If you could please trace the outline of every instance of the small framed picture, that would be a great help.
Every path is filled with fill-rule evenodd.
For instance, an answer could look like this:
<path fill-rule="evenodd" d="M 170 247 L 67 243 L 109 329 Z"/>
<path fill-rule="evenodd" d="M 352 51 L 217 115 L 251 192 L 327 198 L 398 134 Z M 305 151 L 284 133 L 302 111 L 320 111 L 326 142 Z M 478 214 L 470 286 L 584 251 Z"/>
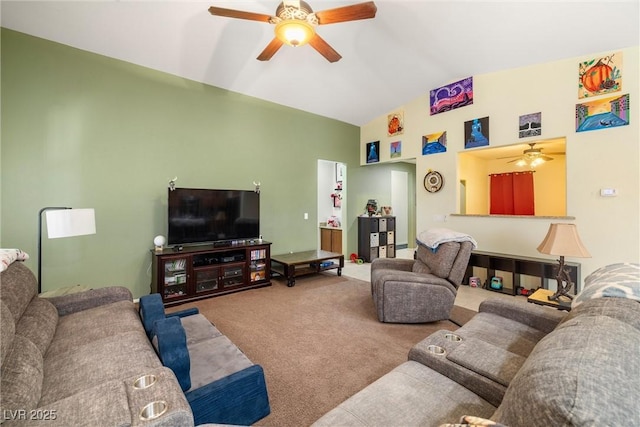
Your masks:
<path fill-rule="evenodd" d="M 375 142 L 370 142 L 366 144 L 366 163 L 376 163 L 380 161 L 379 153 L 380 155 L 379 149 L 380 141 L 373 141 Z"/>

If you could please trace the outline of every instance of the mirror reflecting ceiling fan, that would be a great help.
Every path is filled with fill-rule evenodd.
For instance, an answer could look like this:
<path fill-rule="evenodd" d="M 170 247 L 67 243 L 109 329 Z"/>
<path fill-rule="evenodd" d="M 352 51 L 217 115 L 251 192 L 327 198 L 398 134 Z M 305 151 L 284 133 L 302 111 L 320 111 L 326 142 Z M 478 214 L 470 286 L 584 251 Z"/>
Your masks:
<path fill-rule="evenodd" d="M 518 166 L 522 167 L 527 166 L 533 168 L 547 162 L 555 159 L 549 155 L 564 155 L 564 152 L 550 153 L 543 153 L 541 148 L 536 148 L 536 143 L 529 143 L 530 148 L 523 151 L 522 155 L 518 156 L 512 156 L 497 158 L 500 159 L 504 159 L 518 157 L 506 163 L 514 163 Z"/>
<path fill-rule="evenodd" d="M 268 62 L 284 43 L 294 47 L 309 44 L 330 62 L 335 62 L 341 59 L 341 55 L 336 52 L 329 44 L 316 33 L 316 26 L 321 25 L 374 18 L 377 10 L 373 1 L 316 12 L 303 0 L 286 0 L 281 2 L 277 8 L 274 16 L 263 14 L 223 8 L 213 6 L 208 9 L 212 15 L 263 22 L 275 24 L 275 37 L 260 54 L 256 59 Z"/>

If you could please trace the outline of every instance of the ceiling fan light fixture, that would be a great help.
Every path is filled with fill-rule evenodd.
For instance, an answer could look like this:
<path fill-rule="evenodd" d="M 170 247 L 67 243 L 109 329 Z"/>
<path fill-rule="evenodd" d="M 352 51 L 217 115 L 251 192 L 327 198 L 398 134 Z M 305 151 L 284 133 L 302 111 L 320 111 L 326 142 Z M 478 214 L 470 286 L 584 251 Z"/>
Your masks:
<path fill-rule="evenodd" d="M 532 160 L 531 159 L 530 166 L 532 168 L 534 168 L 546 162 L 545 161 L 545 160 L 539 157 Z"/>
<path fill-rule="evenodd" d="M 308 43 L 315 33 L 315 28 L 306 21 L 295 19 L 286 19 L 288 20 L 283 20 L 276 24 L 275 31 L 276 37 L 285 43 L 291 46 L 296 47 L 304 45 Z"/>

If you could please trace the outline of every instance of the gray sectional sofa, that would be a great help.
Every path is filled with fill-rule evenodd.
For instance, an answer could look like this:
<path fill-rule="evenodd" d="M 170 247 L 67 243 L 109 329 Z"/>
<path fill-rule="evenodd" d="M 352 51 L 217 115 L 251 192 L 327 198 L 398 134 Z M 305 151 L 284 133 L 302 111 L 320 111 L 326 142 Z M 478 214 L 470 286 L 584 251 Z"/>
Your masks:
<path fill-rule="evenodd" d="M 115 287 L 94 290 L 48 299 L 37 296 L 37 282 L 32 272 L 21 262 L 14 262 L 0 274 L 1 356 L 0 412 L 2 425 L 93 426 L 194 426 L 194 421 L 190 407 L 173 372 L 162 365 L 146 335 L 130 292 L 125 288 Z"/>
<path fill-rule="evenodd" d="M 473 319 L 454 332 L 443 330 L 435 333 L 410 349 L 407 361 L 348 399 L 316 421 L 312 426 L 434 426 L 457 423 L 467 424 L 470 415 L 508 426 L 623 426 L 640 425 L 640 268 L 638 264 L 616 264 L 599 269 L 586 279 L 584 290 L 575 299 L 570 313 L 521 301 L 496 299 L 483 302 Z"/>

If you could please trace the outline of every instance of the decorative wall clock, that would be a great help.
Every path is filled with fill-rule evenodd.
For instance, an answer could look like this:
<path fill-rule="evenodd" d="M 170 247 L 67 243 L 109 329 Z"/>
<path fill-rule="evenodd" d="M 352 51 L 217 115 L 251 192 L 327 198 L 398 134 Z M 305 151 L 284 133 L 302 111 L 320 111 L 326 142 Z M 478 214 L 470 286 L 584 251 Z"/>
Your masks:
<path fill-rule="evenodd" d="M 424 187 L 428 192 L 433 193 L 437 192 L 442 188 L 443 184 L 443 177 L 439 172 L 430 170 L 425 176 L 424 179 Z"/>

